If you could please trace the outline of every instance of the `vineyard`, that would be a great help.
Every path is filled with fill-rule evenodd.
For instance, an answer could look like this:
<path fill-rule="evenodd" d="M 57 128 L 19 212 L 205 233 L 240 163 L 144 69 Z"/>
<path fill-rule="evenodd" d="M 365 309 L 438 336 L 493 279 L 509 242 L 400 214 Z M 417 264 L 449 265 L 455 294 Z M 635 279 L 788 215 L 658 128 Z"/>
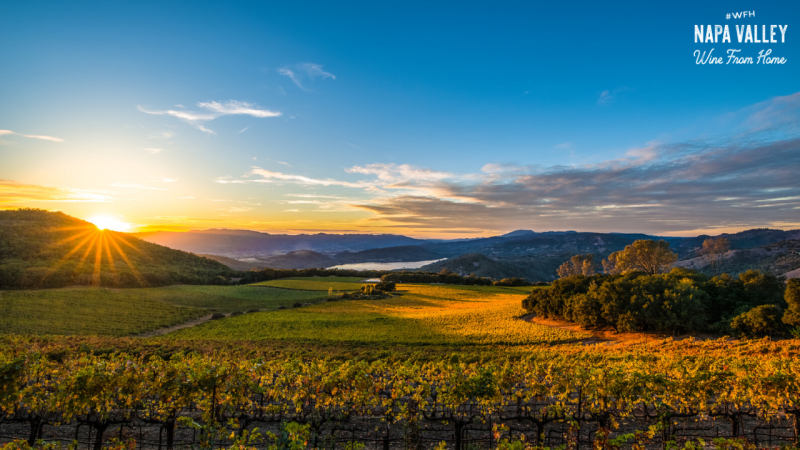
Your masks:
<path fill-rule="evenodd" d="M 453 449 L 546 447 L 587 448 L 673 448 L 702 440 L 719 448 L 733 448 L 727 438 L 745 438 L 760 448 L 796 444 L 800 424 L 799 341 L 732 343 L 724 341 L 683 341 L 628 348 L 563 346 L 540 349 L 512 356 L 497 353 L 495 357 L 466 364 L 455 354 L 432 361 L 381 359 L 296 358 L 214 351 L 161 354 L 143 348 L 131 353 L 68 346 L 68 341 L 7 340 L 0 355 L 0 435 L 8 442 L 12 437 L 30 441 L 77 442 L 95 450 L 117 442 L 129 442 L 129 448 L 346 448 L 434 448 L 441 442 Z"/>
<path fill-rule="evenodd" d="M 589 336 L 585 334 L 543 326 L 516 319 L 525 312 L 520 306 L 526 292 L 517 288 L 464 286 L 399 285 L 394 298 L 374 301 L 329 301 L 309 307 L 261 314 L 250 314 L 207 323 L 178 331 L 169 336 L 176 339 L 250 340 L 284 340 L 374 345 L 519 345 L 578 341 Z M 315 282 L 295 281 L 307 287 Z M 292 281 L 277 280 L 286 284 Z"/>

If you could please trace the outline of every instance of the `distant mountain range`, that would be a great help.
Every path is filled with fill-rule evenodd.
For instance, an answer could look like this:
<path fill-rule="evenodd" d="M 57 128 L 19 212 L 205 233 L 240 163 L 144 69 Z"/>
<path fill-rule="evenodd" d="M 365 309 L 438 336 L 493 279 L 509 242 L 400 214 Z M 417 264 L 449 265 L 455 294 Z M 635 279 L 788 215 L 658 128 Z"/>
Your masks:
<path fill-rule="evenodd" d="M 323 234 L 279 235 L 243 230 L 213 229 L 199 231 L 179 232 L 161 231 L 141 233 L 136 233 L 132 235 L 144 240 L 177 249 L 199 254 L 213 254 L 231 258 L 256 257 L 280 255 L 299 250 L 308 250 L 327 253 L 349 251 L 354 252 L 376 248 L 415 245 L 428 242 L 441 242 L 422 240 L 398 235 L 384 234 L 380 235 L 360 234 Z"/>
<path fill-rule="evenodd" d="M 173 232 L 156 232 L 136 235 L 143 239 L 187 251 L 204 254 L 237 269 L 270 267 L 275 268 L 294 268 L 331 267 L 335 265 L 370 262 L 404 262 L 448 259 L 421 268 L 425 270 L 440 271 L 443 267 L 458 273 L 501 278 L 516 276 L 525 277 L 533 281 L 553 279 L 558 266 L 575 254 L 593 253 L 598 261 L 639 239 L 666 239 L 682 260 L 695 257 L 704 240 L 712 236 L 703 235 L 695 237 L 662 237 L 643 234 L 563 231 L 537 232 L 530 230 L 518 230 L 499 236 L 484 238 L 449 240 L 424 240 L 395 235 L 329 234 L 299 235 L 279 235 L 237 230 L 208 230 L 181 233 Z M 764 246 L 792 239 L 800 239 L 800 230 L 753 229 L 738 233 L 724 234 L 717 236 L 728 238 L 734 251 Z M 213 254 L 245 261 L 227 262 Z"/>

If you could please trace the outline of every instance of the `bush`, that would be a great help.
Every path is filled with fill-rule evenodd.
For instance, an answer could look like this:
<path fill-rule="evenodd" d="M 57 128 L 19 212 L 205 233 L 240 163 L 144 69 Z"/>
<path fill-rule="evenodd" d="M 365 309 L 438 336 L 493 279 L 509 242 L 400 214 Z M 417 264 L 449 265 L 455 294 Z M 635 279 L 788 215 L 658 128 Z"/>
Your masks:
<path fill-rule="evenodd" d="M 800 326 L 800 278 L 795 278 L 787 281 L 787 287 L 785 293 L 785 300 L 788 306 L 784 314 L 782 321 L 786 324 L 792 326 Z"/>
<path fill-rule="evenodd" d="M 221 319 L 226 317 L 225 314 L 221 313 L 213 313 L 210 319 L 211 320 L 216 320 Z"/>
<path fill-rule="evenodd" d="M 798 316 L 800 316 L 800 301 L 795 300 L 795 283 L 788 290 L 784 301 L 784 285 L 776 276 L 756 271 L 745 272 L 734 278 L 726 274 L 710 279 L 701 273 L 688 269 L 676 268 L 665 274 L 648 275 L 642 272 L 628 272 L 624 274 L 587 276 L 576 275 L 553 281 L 551 289 L 535 289 L 522 303 L 523 308 L 542 317 L 569 320 L 587 327 L 612 326 L 618 331 L 655 331 L 673 334 L 690 331 L 713 331 L 730 334 L 732 319 L 762 305 L 773 305 L 782 311 L 786 303 L 798 304 Z M 785 320 L 790 325 L 800 318 L 788 313 Z M 736 323 L 742 328 L 746 322 L 743 317 Z"/>
<path fill-rule="evenodd" d="M 386 281 L 380 281 L 382 282 L 375 284 L 374 289 L 379 291 L 386 292 L 391 292 L 396 290 L 396 285 L 394 282 Z"/>
<path fill-rule="evenodd" d="M 509 286 L 513 287 L 518 286 L 530 286 L 531 284 L 524 278 L 513 277 L 511 278 L 507 278 L 491 283 L 495 286 Z"/>
<path fill-rule="evenodd" d="M 302 304 L 298 302 L 297 302 L 293 304 L 293 308 L 297 308 L 302 307 Z"/>
<path fill-rule="evenodd" d="M 229 314 L 231 315 L 228 316 L 232 317 L 244 314 L 240 311 L 235 311 Z"/>
<path fill-rule="evenodd" d="M 745 313 L 739 315 L 732 320 L 731 324 L 731 328 L 737 335 L 750 337 L 767 336 L 780 333 L 783 329 L 783 325 L 780 320 L 783 313 L 783 309 L 776 305 L 760 305 Z"/>

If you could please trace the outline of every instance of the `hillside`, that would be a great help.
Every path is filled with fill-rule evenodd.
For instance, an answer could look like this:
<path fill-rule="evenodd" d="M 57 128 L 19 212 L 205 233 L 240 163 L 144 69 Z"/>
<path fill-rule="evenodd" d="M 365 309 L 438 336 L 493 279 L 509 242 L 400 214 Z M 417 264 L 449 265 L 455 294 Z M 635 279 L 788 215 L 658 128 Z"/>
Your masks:
<path fill-rule="evenodd" d="M 325 234 L 277 235 L 244 230 L 210 230 L 179 232 L 160 231 L 134 234 L 138 237 L 146 241 L 189 252 L 200 254 L 214 254 L 233 258 L 270 256 L 284 254 L 292 251 L 303 250 L 332 253 L 346 251 L 359 251 L 376 248 L 402 246 L 420 244 L 427 241 L 397 235 L 341 234 Z"/>
<path fill-rule="evenodd" d="M 788 278 L 794 278 L 799 276 L 798 269 L 800 269 L 800 239 L 791 239 L 749 249 L 734 249 L 726 253 L 722 266 L 722 271 L 733 274 L 737 274 L 750 269 L 757 269 L 780 275 L 786 274 Z M 677 266 L 700 270 L 704 270 L 706 266 L 701 257 L 696 257 L 678 261 Z"/>
<path fill-rule="evenodd" d="M 275 269 L 295 269 L 318 268 L 324 268 L 331 267 L 337 264 L 333 258 L 323 254 L 308 250 L 300 250 L 266 258 L 258 258 L 259 262 L 267 267 Z"/>
<path fill-rule="evenodd" d="M 537 260 L 531 259 L 527 260 L 522 258 L 513 260 L 507 259 L 493 259 L 478 253 L 473 253 L 452 258 L 434 263 L 421 267 L 420 271 L 438 272 L 445 268 L 462 276 L 473 274 L 480 277 L 487 277 L 495 279 L 514 277 L 526 278 L 530 281 L 548 281 L 553 278 L 549 272 L 549 267 L 561 259 L 551 261 L 549 257 Z"/>
<path fill-rule="evenodd" d="M 264 262 L 253 258 L 249 258 L 245 261 L 241 261 L 223 256 L 210 254 L 199 254 L 198 256 L 214 260 L 223 264 L 234 270 L 243 271 L 254 269 L 258 270 L 269 267 Z"/>
<path fill-rule="evenodd" d="M 0 289 L 61 287 L 71 285 L 86 285 L 118 287 L 162 286 L 172 284 L 212 284 L 219 283 L 233 274 L 232 270 L 219 262 L 181 251 L 143 241 L 128 234 L 106 230 L 100 231 L 92 224 L 63 213 L 32 209 L 0 211 Z"/>
<path fill-rule="evenodd" d="M 335 254 L 334 258 L 337 264 L 345 264 L 369 262 L 397 262 L 420 261 L 439 259 L 439 255 L 419 246 L 403 246 L 399 247 L 392 247 L 388 249 L 372 249 L 359 252 L 343 252 Z"/>

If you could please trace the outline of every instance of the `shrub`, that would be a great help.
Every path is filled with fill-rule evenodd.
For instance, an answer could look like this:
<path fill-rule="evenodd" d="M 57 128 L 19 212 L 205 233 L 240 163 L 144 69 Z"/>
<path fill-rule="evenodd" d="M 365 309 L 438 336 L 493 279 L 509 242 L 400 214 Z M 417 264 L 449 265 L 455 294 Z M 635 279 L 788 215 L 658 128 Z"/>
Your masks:
<path fill-rule="evenodd" d="M 783 327 L 780 319 L 783 313 L 783 309 L 776 305 L 760 305 L 745 313 L 739 315 L 732 320 L 731 324 L 731 328 L 737 335 L 742 336 L 755 337 L 775 334 L 782 331 Z"/>
<path fill-rule="evenodd" d="M 375 284 L 374 289 L 379 291 L 386 292 L 391 292 L 396 290 L 396 285 L 394 282 L 388 281 L 380 281 L 382 282 Z"/>
<path fill-rule="evenodd" d="M 293 304 L 293 308 L 297 308 L 302 307 L 302 304 L 298 302 L 297 302 Z"/>
<path fill-rule="evenodd" d="M 795 278 L 787 281 L 787 285 L 784 298 L 788 306 L 784 314 L 782 321 L 786 324 L 792 326 L 800 326 L 800 278 Z"/>
<path fill-rule="evenodd" d="M 221 319 L 226 317 L 225 314 L 221 313 L 213 313 L 210 319 L 211 320 L 216 320 Z"/>
<path fill-rule="evenodd" d="M 513 277 L 511 278 L 507 278 L 491 283 L 495 286 L 530 286 L 531 284 L 524 278 Z"/>

